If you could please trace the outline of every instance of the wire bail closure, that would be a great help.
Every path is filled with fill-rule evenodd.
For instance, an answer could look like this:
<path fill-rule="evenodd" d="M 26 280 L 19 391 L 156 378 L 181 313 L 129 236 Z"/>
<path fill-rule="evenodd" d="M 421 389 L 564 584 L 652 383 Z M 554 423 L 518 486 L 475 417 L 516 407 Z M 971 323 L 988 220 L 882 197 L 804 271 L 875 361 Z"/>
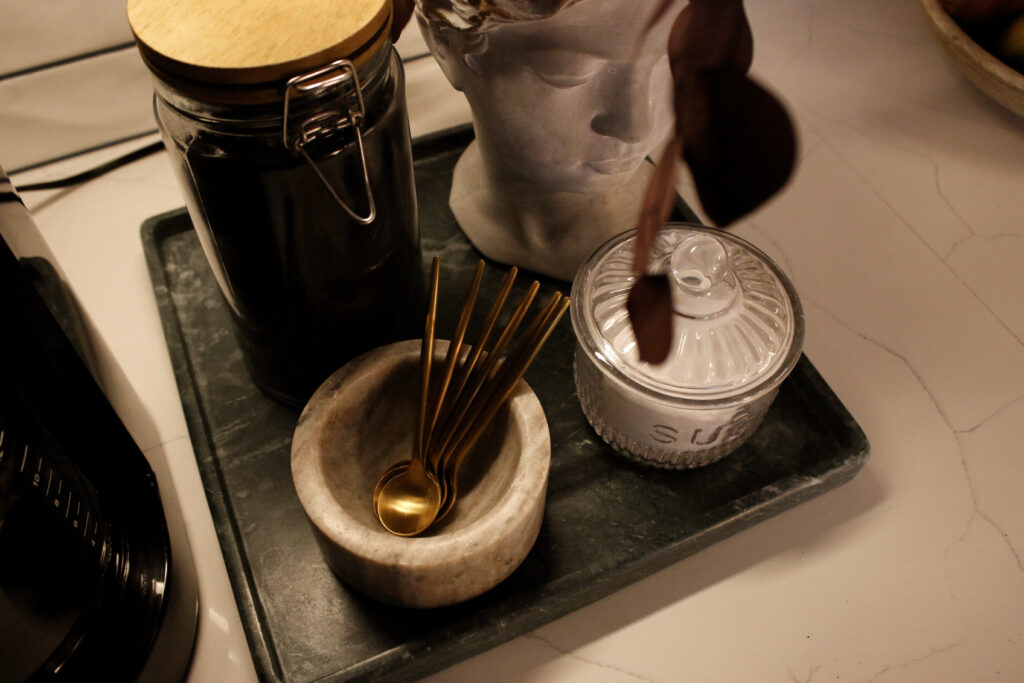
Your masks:
<path fill-rule="evenodd" d="M 285 148 L 300 154 L 312 168 L 333 198 L 349 216 L 362 225 L 368 225 L 376 219 L 376 208 L 369 177 L 368 167 L 361 132 L 365 117 L 365 105 L 355 66 L 350 60 L 339 59 L 319 69 L 292 78 L 286 83 L 283 101 L 282 141 Z M 360 216 L 346 204 L 304 148 L 306 144 L 318 137 L 346 128 L 354 128 L 362 166 L 363 178 L 369 208 L 367 216 Z M 289 126 L 290 102 L 293 91 L 302 94 L 339 84 L 348 81 L 358 106 L 357 112 L 348 107 L 344 113 L 335 111 L 314 114 L 297 125 L 298 135 L 291 135 Z"/>

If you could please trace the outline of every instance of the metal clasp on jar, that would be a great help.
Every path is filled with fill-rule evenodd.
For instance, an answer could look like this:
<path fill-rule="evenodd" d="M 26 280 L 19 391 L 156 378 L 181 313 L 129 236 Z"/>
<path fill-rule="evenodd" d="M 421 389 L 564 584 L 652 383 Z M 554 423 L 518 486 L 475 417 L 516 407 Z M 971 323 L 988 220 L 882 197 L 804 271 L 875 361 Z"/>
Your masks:
<path fill-rule="evenodd" d="M 370 182 L 367 162 L 362 137 L 362 128 L 365 118 L 365 106 L 356 68 L 350 60 L 339 59 L 319 69 L 291 78 L 286 84 L 283 102 L 282 129 L 282 142 L 286 148 L 301 155 L 314 171 L 333 198 L 349 216 L 362 225 L 368 225 L 376 219 L 376 207 Z M 306 151 L 304 146 L 318 137 L 335 132 L 351 126 L 355 134 L 361 160 L 364 184 L 368 201 L 368 212 L 366 216 L 359 215 L 345 203 Z M 314 114 L 294 125 L 290 125 L 290 103 L 293 93 L 303 94 L 347 83 L 355 98 L 347 98 L 357 104 L 355 109 L 348 107 L 345 112 L 331 111 Z"/>

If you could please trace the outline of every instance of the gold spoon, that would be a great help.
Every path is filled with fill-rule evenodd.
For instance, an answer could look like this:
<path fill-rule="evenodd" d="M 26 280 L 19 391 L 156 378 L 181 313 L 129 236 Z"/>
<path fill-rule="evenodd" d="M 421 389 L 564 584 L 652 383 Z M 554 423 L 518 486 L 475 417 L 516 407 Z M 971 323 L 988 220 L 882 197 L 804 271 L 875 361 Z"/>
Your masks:
<path fill-rule="evenodd" d="M 445 517 L 454 505 L 457 495 L 457 484 L 459 468 L 497 413 L 512 395 L 525 372 L 568 308 L 571 300 L 559 293 L 555 293 L 527 331 L 522 336 L 494 376 L 485 398 L 477 403 L 470 418 L 458 426 L 454 447 L 442 456 L 442 484 L 444 495 L 440 508 L 436 515 L 435 522 Z"/>
<path fill-rule="evenodd" d="M 379 479 L 373 494 L 373 511 L 384 527 L 393 534 L 407 536 L 417 535 L 446 514 L 454 504 L 458 468 L 503 404 L 511 397 L 520 379 L 568 307 L 568 298 L 556 292 L 504 359 L 502 353 L 522 321 L 539 285 L 533 283 L 490 351 L 482 368 L 473 371 L 511 287 L 516 269 L 509 274 L 485 321 L 480 340 L 462 365 L 454 391 L 449 393 L 462 343 L 482 277 L 483 261 L 479 263 L 446 357 L 443 375 L 432 408 L 428 408 L 430 367 L 433 351 L 438 285 L 439 260 L 435 258 L 424 342 L 421 348 L 422 382 L 413 458 L 390 466 Z"/>
<path fill-rule="evenodd" d="M 462 345 L 482 279 L 485 263 L 481 258 L 478 264 L 453 335 L 449 343 L 445 360 L 445 364 L 440 386 L 434 399 L 434 408 L 427 427 L 423 448 L 423 459 L 425 466 L 430 464 L 427 455 L 430 451 L 430 445 L 433 438 L 455 368 L 461 351 Z M 429 466 L 432 473 L 436 475 Z"/>
<path fill-rule="evenodd" d="M 459 395 L 457 402 L 453 404 L 444 429 L 444 439 L 438 439 L 435 449 L 429 455 L 435 475 L 442 487 L 442 509 L 449 494 L 451 477 L 445 475 L 453 453 L 472 422 L 481 412 L 486 401 L 493 389 L 492 383 L 496 369 L 501 361 L 503 354 L 523 320 L 539 288 L 539 282 L 534 281 L 524 295 L 487 355 L 483 365 L 473 375 L 472 379 Z"/>
<path fill-rule="evenodd" d="M 445 478 L 441 475 L 444 470 L 445 457 L 457 443 L 452 441 L 458 433 L 459 427 L 464 424 L 480 392 L 486 389 L 488 380 L 493 377 L 493 372 L 503 353 L 522 321 L 539 288 L 539 282 L 534 281 L 529 288 L 512 314 L 492 348 L 487 352 L 487 356 L 482 368 L 476 371 L 470 383 L 466 386 L 473 368 L 467 368 L 460 386 L 458 394 L 449 411 L 443 430 L 444 438 L 434 442 L 434 447 L 428 456 L 435 474 L 444 488 Z M 476 363 L 478 355 L 471 359 Z M 477 348 L 483 349 L 482 344 Z"/>
<path fill-rule="evenodd" d="M 398 536 L 411 536 L 422 532 L 434 521 L 441 502 L 442 492 L 437 480 L 424 466 L 426 451 L 427 408 L 434 341 L 434 334 L 439 278 L 439 258 L 435 256 L 432 267 L 429 305 L 421 351 L 421 388 L 414 439 L 414 452 L 407 468 L 403 471 L 395 473 L 375 493 L 377 518 L 388 531 Z"/>
<path fill-rule="evenodd" d="M 479 381 L 484 378 L 484 373 L 478 373 L 473 385 L 466 389 L 477 363 L 483 353 L 487 341 L 509 294 L 518 270 L 513 266 L 506 276 L 505 280 L 484 321 L 479 338 L 459 370 L 459 379 L 456 383 L 456 387 L 439 413 L 438 424 L 443 427 L 431 436 L 427 459 L 428 466 L 444 489 L 444 480 L 441 474 L 440 463 L 440 455 L 450 436 L 451 430 L 479 388 Z M 528 293 L 512 317 L 512 321 L 520 320 L 540 283 L 534 282 Z M 488 353 L 488 357 L 495 357 L 500 354 L 505 342 L 500 339 Z M 508 326 L 502 336 L 507 340 Z M 510 327 L 515 327 L 519 322 L 512 322 Z"/>
<path fill-rule="evenodd" d="M 414 459 L 417 453 L 429 453 L 429 445 L 434 427 L 437 423 L 443 401 L 456 364 L 469 318 L 483 275 L 484 261 L 480 259 L 454 335 L 448 347 L 440 388 L 437 392 L 433 414 L 423 429 L 423 433 L 418 444 L 414 446 Z M 380 518 L 379 503 L 382 489 L 395 477 L 409 469 L 412 459 L 398 462 L 390 466 L 380 477 L 374 489 L 372 500 L 372 508 L 375 516 Z M 426 471 L 438 479 L 437 475 L 431 468 L 423 455 L 420 459 L 426 466 Z M 421 402 L 423 416 L 427 414 L 426 403 Z M 426 354 L 426 346 L 420 352 Z M 424 340 L 428 339 L 426 334 Z M 422 421 L 423 417 L 418 416 Z"/>
<path fill-rule="evenodd" d="M 448 402 L 444 402 L 444 396 L 438 401 L 433 422 L 435 426 L 446 422 L 464 388 L 490 334 L 507 297 L 518 271 L 516 267 L 512 266 L 483 324 L 483 329 L 477 342 L 462 365 L 458 370 L 459 378 L 455 383 L 455 391 L 449 394 Z M 449 348 L 445 374 L 448 375 L 449 360 L 458 357 L 450 355 L 458 338 L 460 346 L 464 330 L 463 320 L 469 321 L 467 310 L 472 310 L 472 302 L 478 290 L 484 263 L 481 259 L 470 290 L 470 298 L 464 306 L 460 322 Z M 374 489 L 372 504 L 374 515 L 378 516 L 378 504 L 380 492 L 384 485 L 398 474 L 408 469 L 411 460 L 403 460 L 392 465 L 381 475 Z M 433 441 L 433 430 L 428 439 L 428 450 L 427 471 L 432 473 L 442 487 L 443 499 L 444 482 L 429 456 L 430 451 L 429 443 Z M 447 377 L 442 383 L 447 387 L 448 381 Z"/>

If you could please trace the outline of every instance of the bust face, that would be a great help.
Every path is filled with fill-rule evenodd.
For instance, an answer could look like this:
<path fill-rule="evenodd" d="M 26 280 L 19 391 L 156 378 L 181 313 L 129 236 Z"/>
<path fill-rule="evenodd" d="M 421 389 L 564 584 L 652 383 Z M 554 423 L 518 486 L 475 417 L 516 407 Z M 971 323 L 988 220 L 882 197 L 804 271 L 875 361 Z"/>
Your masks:
<path fill-rule="evenodd" d="M 452 83 L 464 92 L 472 109 L 478 138 L 491 170 L 505 178 L 516 178 L 554 190 L 587 193 L 605 192 L 626 182 L 672 128 L 671 79 L 665 45 L 675 11 L 667 12 L 655 27 L 645 30 L 656 3 L 625 0 L 583 0 L 546 19 L 501 25 L 487 32 L 478 49 L 441 58 Z"/>

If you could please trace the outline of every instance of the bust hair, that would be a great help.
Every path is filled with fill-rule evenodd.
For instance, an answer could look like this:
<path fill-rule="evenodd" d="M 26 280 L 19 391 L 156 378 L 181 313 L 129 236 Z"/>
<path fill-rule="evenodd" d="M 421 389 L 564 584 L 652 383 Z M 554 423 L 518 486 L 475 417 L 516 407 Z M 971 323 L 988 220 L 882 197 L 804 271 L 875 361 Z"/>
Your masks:
<path fill-rule="evenodd" d="M 418 11 L 431 25 L 435 30 L 453 30 L 461 32 L 482 33 L 502 24 L 530 21 L 547 18 L 580 0 L 415 0 Z"/>

